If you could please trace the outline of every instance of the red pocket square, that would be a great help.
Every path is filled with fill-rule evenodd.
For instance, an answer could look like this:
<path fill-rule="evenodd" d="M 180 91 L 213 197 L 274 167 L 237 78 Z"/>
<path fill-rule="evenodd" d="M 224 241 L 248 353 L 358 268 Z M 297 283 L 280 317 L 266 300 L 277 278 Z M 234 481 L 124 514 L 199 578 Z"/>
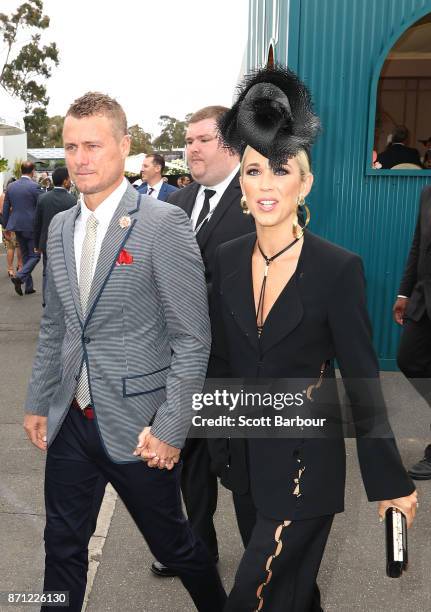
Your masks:
<path fill-rule="evenodd" d="M 116 265 L 129 265 L 133 263 L 133 257 L 126 249 L 122 249 L 120 252 L 116 262 Z"/>

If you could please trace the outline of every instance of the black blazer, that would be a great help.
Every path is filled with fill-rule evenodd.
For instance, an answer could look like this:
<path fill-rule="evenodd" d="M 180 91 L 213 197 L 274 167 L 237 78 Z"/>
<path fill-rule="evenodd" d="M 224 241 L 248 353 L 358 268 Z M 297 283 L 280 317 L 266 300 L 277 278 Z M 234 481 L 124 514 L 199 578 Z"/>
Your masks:
<path fill-rule="evenodd" d="M 382 165 L 382 169 L 390 169 L 394 166 L 403 163 L 409 163 L 417 165 L 422 168 L 422 165 L 418 150 L 414 148 L 408 147 L 402 144 L 397 143 L 389 146 L 386 150 L 379 154 L 377 159 Z"/>
<path fill-rule="evenodd" d="M 224 244 L 218 251 L 211 304 L 213 343 L 209 369 L 209 377 L 258 378 L 305 378 L 317 381 L 323 363 L 330 360 L 321 389 L 335 389 L 333 359 L 337 359 L 352 405 L 352 412 L 358 434 L 369 433 L 374 418 L 364 411 L 370 406 L 384 407 L 378 376 L 378 365 L 371 341 L 371 329 L 366 307 L 365 286 L 362 262 L 359 257 L 306 231 L 296 272 L 284 289 L 267 317 L 260 340 L 258 340 L 252 282 L 251 259 L 256 237 L 254 233 Z M 344 507 L 345 465 L 344 438 L 329 439 L 274 439 L 224 440 L 211 443 L 214 467 L 221 475 L 223 484 L 239 493 L 245 493 L 250 486 L 255 505 L 263 515 L 277 519 L 305 519 L 342 511 Z M 404 468 L 384 412 L 384 423 L 388 438 L 367 438 L 357 435 L 357 446 L 362 475 L 369 500 L 391 499 L 411 494 L 415 488 Z M 300 497 L 294 495 L 299 466 L 305 468 L 300 480 Z M 370 379 L 369 384 L 355 383 L 358 378 Z M 338 399 L 330 390 L 331 401 L 338 405 Z"/>
<path fill-rule="evenodd" d="M 35 248 L 46 251 L 46 248 L 49 226 L 52 219 L 57 213 L 68 209 L 76 205 L 76 198 L 66 190 L 61 188 L 54 188 L 54 189 L 39 196 L 37 203 L 34 224 L 34 236 Z"/>
<path fill-rule="evenodd" d="M 410 298 L 406 311 L 406 316 L 418 322 L 426 311 L 431 320 L 431 186 L 427 186 L 422 191 L 420 199 L 420 209 L 413 240 L 399 290 L 399 294 Z"/>
<path fill-rule="evenodd" d="M 244 214 L 240 206 L 241 192 L 238 173 L 227 187 L 214 212 L 210 219 L 196 236 L 197 241 L 200 248 L 205 267 L 206 281 L 210 294 L 216 248 L 223 243 L 253 231 L 255 227 L 253 217 Z M 183 209 L 190 218 L 191 216 L 200 185 L 195 182 L 190 185 L 171 194 L 168 198 L 168 202 L 176 205 Z"/>

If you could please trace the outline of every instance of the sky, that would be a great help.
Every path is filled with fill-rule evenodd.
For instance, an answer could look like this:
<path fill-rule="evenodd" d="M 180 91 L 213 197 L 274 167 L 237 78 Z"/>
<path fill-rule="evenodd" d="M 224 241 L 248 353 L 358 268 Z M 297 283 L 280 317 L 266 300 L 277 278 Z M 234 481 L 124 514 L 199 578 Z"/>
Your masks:
<path fill-rule="evenodd" d="M 126 111 L 129 126 L 137 123 L 155 137 L 160 131 L 158 121 L 160 115 L 170 115 L 182 120 L 186 114 L 207 105 L 216 104 L 230 105 L 241 69 L 247 38 L 248 16 L 248 0 L 122 0 L 112 3 L 103 0 L 44 0 L 44 12 L 51 17 L 50 28 L 42 35 L 45 42 L 56 42 L 59 49 L 60 63 L 46 84 L 50 100 L 48 115 L 64 115 L 71 102 L 88 90 L 102 91 L 116 98 Z M 6 13 L 20 5 L 23 0 L 1 0 L 1 10 Z"/>

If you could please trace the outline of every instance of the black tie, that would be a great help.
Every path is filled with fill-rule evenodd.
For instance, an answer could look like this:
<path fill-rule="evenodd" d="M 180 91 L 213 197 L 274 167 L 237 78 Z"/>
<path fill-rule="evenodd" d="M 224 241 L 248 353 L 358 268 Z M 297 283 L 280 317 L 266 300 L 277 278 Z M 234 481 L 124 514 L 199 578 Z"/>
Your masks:
<path fill-rule="evenodd" d="M 214 190 L 208 189 L 204 189 L 205 198 L 204 196 L 204 202 L 196 223 L 196 229 L 200 227 L 199 226 L 209 213 L 210 209 L 210 201 L 211 197 L 217 192 Z"/>
<path fill-rule="evenodd" d="M 152 192 L 153 194 L 154 188 L 150 187 L 149 187 L 147 193 L 148 196 L 151 196 Z"/>

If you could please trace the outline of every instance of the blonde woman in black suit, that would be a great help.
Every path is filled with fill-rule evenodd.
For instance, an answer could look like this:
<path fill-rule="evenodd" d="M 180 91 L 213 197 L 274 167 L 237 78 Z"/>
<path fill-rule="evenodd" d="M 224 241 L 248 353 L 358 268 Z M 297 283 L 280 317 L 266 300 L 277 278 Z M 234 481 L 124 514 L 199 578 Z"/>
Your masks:
<path fill-rule="evenodd" d="M 358 456 L 369 501 L 379 501 L 378 511 L 381 517 L 390 505 L 402 509 L 410 526 L 416 510 L 417 498 L 414 486 L 403 466 L 388 423 L 385 429 L 386 437 L 369 437 L 373 414 L 364 413 L 364 407 L 384 407 L 378 379 L 378 366 L 371 340 L 371 330 L 366 308 L 363 266 L 359 257 L 304 230 L 296 215 L 313 184 L 308 151 L 319 124 L 312 112 L 307 90 L 293 73 L 277 68 L 263 70 L 246 80 L 236 104 L 220 123 L 221 135 L 227 145 L 242 153 L 241 178 L 243 205 L 254 218 L 257 231 L 219 246 L 213 282 L 212 315 L 213 343 L 210 370 L 211 377 L 321 379 L 321 389 L 334 387 L 334 360 L 337 359 L 350 398 L 357 435 Z M 232 440 L 214 445 L 213 459 L 224 484 L 233 490 L 239 526 L 246 547 L 225 612 L 271 611 L 318 612 L 321 608 L 316 578 L 335 512 L 344 510 L 345 452 L 343 436 L 333 438 Z"/>

